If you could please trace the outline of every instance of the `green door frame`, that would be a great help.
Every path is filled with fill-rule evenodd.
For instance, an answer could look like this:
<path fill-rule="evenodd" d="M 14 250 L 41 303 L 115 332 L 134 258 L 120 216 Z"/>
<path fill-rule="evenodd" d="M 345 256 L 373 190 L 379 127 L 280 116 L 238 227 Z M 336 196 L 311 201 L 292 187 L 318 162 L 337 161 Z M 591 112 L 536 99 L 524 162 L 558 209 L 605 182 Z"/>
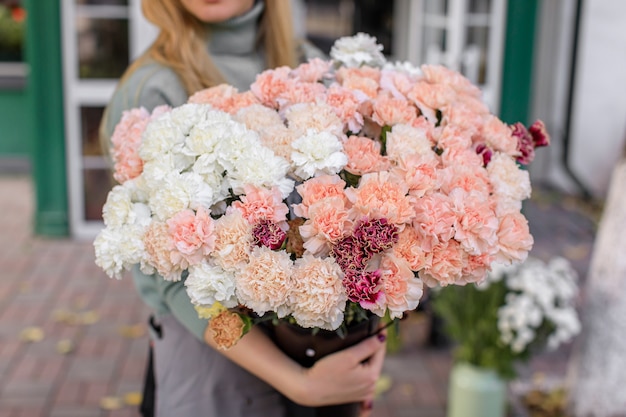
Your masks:
<path fill-rule="evenodd" d="M 509 0 L 507 9 L 506 26 L 506 35 L 504 47 L 504 56 L 502 72 L 502 82 L 500 108 L 500 118 L 507 123 L 521 122 L 525 124 L 529 123 L 532 89 L 532 77 L 534 62 L 534 48 L 536 33 L 536 27 L 538 0 Z"/>
<path fill-rule="evenodd" d="M 62 60 L 60 0 L 26 0 L 26 8 L 28 13 L 27 28 L 26 56 L 30 67 L 30 86 L 32 94 L 33 146 L 32 163 L 35 199 L 34 233 L 38 235 L 51 236 L 69 236 L 66 166 Z"/>

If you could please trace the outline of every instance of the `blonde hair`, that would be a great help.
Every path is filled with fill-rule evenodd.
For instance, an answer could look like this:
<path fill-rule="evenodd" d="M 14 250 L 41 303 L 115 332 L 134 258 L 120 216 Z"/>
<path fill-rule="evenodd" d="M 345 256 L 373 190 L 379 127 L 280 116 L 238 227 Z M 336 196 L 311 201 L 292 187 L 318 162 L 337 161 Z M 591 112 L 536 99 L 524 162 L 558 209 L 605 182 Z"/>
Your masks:
<path fill-rule="evenodd" d="M 151 59 L 168 66 L 176 72 L 189 95 L 199 90 L 216 85 L 225 81 L 223 76 L 214 64 L 207 50 L 205 25 L 191 14 L 181 5 L 180 0 L 143 0 L 142 9 L 145 17 L 160 29 L 158 37 L 144 55 L 129 66 L 124 77 L 130 74 L 146 60 Z M 285 65 L 293 67 L 297 64 L 296 42 L 294 36 L 291 9 L 288 0 L 264 0 L 265 5 L 259 28 L 259 41 L 264 48 L 267 69 Z"/>

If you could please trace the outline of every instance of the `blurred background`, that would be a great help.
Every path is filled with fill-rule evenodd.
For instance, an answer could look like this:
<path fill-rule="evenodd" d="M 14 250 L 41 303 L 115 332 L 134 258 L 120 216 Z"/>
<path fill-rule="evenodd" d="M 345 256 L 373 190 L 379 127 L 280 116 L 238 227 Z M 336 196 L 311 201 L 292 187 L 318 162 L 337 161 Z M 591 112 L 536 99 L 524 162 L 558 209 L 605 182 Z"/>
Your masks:
<path fill-rule="evenodd" d="M 128 280 L 114 287 L 94 265 L 90 242 L 101 228 L 101 208 L 113 183 L 96 135 L 100 118 L 122 72 L 150 43 L 157 32 L 140 14 L 140 0 L 0 0 L 0 159 L 2 243 L 7 248 L 0 259 L 0 416 L 74 416 L 137 415 L 135 409 L 123 408 L 122 393 L 136 393 L 141 386 L 146 337 L 141 329 L 146 311 L 137 304 Z M 582 277 L 586 276 L 595 224 L 608 191 L 612 173 L 626 145 L 626 24 L 626 2 L 618 0 L 291 0 L 298 34 L 327 52 L 336 38 L 364 31 L 378 38 L 389 60 L 441 64 L 460 71 L 480 87 L 491 110 L 508 123 L 520 121 L 527 125 L 537 118 L 543 119 L 552 137 L 552 147 L 540 151 L 530 169 L 535 195 L 527 210 L 541 256 L 568 255 Z M 447 351 L 438 348 L 430 321 L 425 328 L 421 319 L 412 331 L 422 342 L 438 349 L 421 351 L 422 362 L 388 362 L 389 372 L 423 372 L 428 384 L 397 385 L 387 402 L 405 405 L 405 415 L 382 403 L 376 416 L 414 415 L 416 403 L 427 404 L 420 415 L 443 415 L 445 386 L 450 363 Z M 51 353 L 42 348 L 28 348 L 43 355 L 37 363 L 25 351 L 24 343 L 38 342 L 55 332 Z M 80 327 L 97 323 L 108 325 L 102 333 Z M 84 356 L 85 362 L 68 362 L 73 352 Z M 66 399 L 63 407 L 54 407 L 61 397 Z M 61 388 L 45 388 L 61 380 Z M 539 365 L 548 367 L 553 357 Z M 561 235 L 550 234 L 556 226 Z"/>

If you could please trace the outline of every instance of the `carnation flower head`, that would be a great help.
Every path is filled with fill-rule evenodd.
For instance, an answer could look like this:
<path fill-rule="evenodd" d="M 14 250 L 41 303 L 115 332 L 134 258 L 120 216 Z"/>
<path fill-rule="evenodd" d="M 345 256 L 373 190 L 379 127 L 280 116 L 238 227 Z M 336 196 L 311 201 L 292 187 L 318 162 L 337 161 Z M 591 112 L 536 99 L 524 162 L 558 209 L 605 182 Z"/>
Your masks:
<path fill-rule="evenodd" d="M 348 299 L 353 302 L 357 303 L 362 307 L 368 310 L 378 311 L 378 304 L 384 296 L 383 288 L 382 271 L 379 269 L 372 271 L 350 269 L 343 272 L 345 273 L 343 280 L 343 284 L 345 288 Z"/>
<path fill-rule="evenodd" d="M 351 270 L 360 270 L 366 267 L 367 263 L 370 259 L 372 254 L 364 250 L 357 239 L 354 236 L 350 235 L 341 239 L 332 246 L 332 255 L 340 266 L 344 272 Z"/>
<path fill-rule="evenodd" d="M 336 136 L 325 131 L 320 132 L 310 129 L 307 133 L 292 143 L 294 150 L 291 158 L 295 167 L 294 172 L 300 179 L 307 179 L 316 175 L 327 174 L 331 175 L 339 172 L 348 162 L 347 156 L 343 152 L 342 144 Z"/>
<path fill-rule="evenodd" d="M 287 234 L 278 224 L 266 219 L 260 219 L 253 227 L 252 233 L 253 237 L 253 243 L 257 246 L 264 246 L 274 250 L 280 249 L 285 241 Z"/>
<path fill-rule="evenodd" d="M 227 308 L 237 307 L 238 301 L 235 292 L 235 276 L 233 272 L 226 271 L 222 268 L 212 263 L 206 261 L 201 263 L 194 265 L 189 268 L 189 274 L 184 282 L 187 293 L 194 305 L 204 307 L 210 307 L 217 303 Z"/>
<path fill-rule="evenodd" d="M 379 253 L 392 248 L 398 241 L 399 230 L 395 224 L 390 223 L 384 218 L 376 218 L 372 219 L 364 218 L 357 222 L 353 231 L 353 235 L 362 246 L 366 252 L 374 254 Z"/>
<path fill-rule="evenodd" d="M 234 346 L 241 338 L 245 334 L 246 325 L 240 314 L 229 310 L 225 310 L 220 313 L 209 321 L 209 332 L 218 349 L 223 350 L 227 350 Z"/>
<path fill-rule="evenodd" d="M 383 46 L 377 43 L 376 38 L 364 33 L 359 33 L 350 37 L 343 37 L 337 40 L 332 47 L 330 53 L 331 58 L 337 63 L 343 66 L 350 67 L 370 66 L 377 67 L 381 67 L 386 61 L 382 52 Z"/>
<path fill-rule="evenodd" d="M 290 296 L 293 290 L 292 263 L 288 253 L 281 251 L 273 251 L 266 247 L 255 247 L 250 254 L 249 261 L 236 276 L 236 289 L 239 302 L 261 316 L 270 311 L 275 312 L 279 318 L 285 317 L 292 312 L 289 301 Z"/>
<path fill-rule="evenodd" d="M 292 315 L 299 325 L 305 327 L 317 327 L 328 330 L 335 330 L 342 324 L 347 298 L 342 282 L 343 274 L 339 266 L 332 257 L 324 258 L 315 257 L 311 254 L 305 254 L 302 258 L 296 260 L 293 275 L 294 288 L 291 294 L 291 302 L 293 310 Z"/>
<path fill-rule="evenodd" d="M 391 318 L 401 318 L 406 311 L 411 311 L 416 309 L 423 294 L 423 282 L 417 278 L 407 262 L 401 258 L 397 258 L 392 255 L 386 254 L 382 257 L 380 268 L 382 272 L 383 285 L 383 289 L 385 296 L 385 305 L 389 312 Z M 382 316 L 384 311 L 377 314 Z"/>
<path fill-rule="evenodd" d="M 122 228 L 114 228 L 108 227 L 101 230 L 94 240 L 95 262 L 109 277 L 120 279 L 124 270 L 128 270 L 134 265 L 143 262 L 146 256 L 143 238 L 145 228 L 135 225 L 127 225 Z"/>

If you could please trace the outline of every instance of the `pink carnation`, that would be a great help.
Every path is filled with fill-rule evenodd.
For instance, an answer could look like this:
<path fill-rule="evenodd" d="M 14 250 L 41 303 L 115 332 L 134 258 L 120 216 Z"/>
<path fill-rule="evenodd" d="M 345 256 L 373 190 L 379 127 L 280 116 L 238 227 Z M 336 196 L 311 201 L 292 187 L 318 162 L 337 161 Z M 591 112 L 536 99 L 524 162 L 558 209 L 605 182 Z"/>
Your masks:
<path fill-rule="evenodd" d="M 502 263 L 521 262 L 527 259 L 528 253 L 532 248 L 534 241 L 530 233 L 527 219 L 520 213 L 511 213 L 505 215 L 501 220 L 497 234 L 499 251 L 497 254 L 497 261 Z"/>
<path fill-rule="evenodd" d="M 388 255 L 384 255 L 382 259 L 380 268 L 382 271 L 383 289 L 385 296 L 386 307 L 389 308 L 390 318 L 401 318 L 406 311 L 411 311 L 416 309 L 423 294 L 423 282 L 417 278 L 405 260 Z M 384 313 L 384 311 L 378 313 Z"/>
<path fill-rule="evenodd" d="M 455 233 L 454 237 L 468 254 L 475 255 L 479 255 L 485 253 L 492 254 L 496 252 L 498 221 L 490 200 L 486 199 L 484 194 L 474 191 L 467 192 L 457 188 L 450 195 L 457 214 L 457 218 L 455 224 Z"/>
<path fill-rule="evenodd" d="M 295 82 L 286 90 L 278 96 L 277 101 L 281 109 L 297 103 L 306 103 L 315 102 L 319 97 L 323 97 L 326 90 L 325 86 L 319 83 Z"/>
<path fill-rule="evenodd" d="M 406 227 L 398 234 L 398 242 L 393 247 L 392 251 L 395 257 L 403 259 L 407 262 L 412 271 L 416 272 L 432 265 L 432 253 L 422 249 L 422 245 L 420 241 L 420 236 L 415 228 L 411 227 Z"/>
<path fill-rule="evenodd" d="M 345 200 L 340 196 L 326 198 L 317 202 L 309 207 L 308 214 L 309 219 L 300 227 L 300 233 L 304 241 L 304 248 L 316 255 L 325 255 L 330 252 L 332 243 L 336 242 L 342 238 L 351 227 L 352 223 L 348 215 L 348 211 L 345 206 Z"/>
<path fill-rule="evenodd" d="M 439 162 L 431 153 L 426 156 L 419 154 L 409 154 L 397 160 L 397 165 L 391 169 L 392 173 L 402 178 L 409 188 L 409 195 L 419 198 L 436 190 L 439 186 L 438 174 Z"/>
<path fill-rule="evenodd" d="M 232 114 L 234 114 L 241 109 L 259 103 L 259 100 L 249 91 L 241 93 L 233 86 L 226 84 L 221 84 L 216 86 L 201 90 L 193 94 L 188 100 L 189 103 L 204 104 L 210 105 L 214 108 Z"/>
<path fill-rule="evenodd" d="M 331 66 L 331 62 L 318 58 L 314 58 L 305 63 L 301 64 L 291 72 L 291 76 L 302 82 L 307 82 L 312 83 L 320 81 L 329 73 Z"/>
<path fill-rule="evenodd" d="M 228 210 L 238 210 L 249 223 L 255 224 L 261 220 L 268 220 L 277 223 L 282 224 L 286 222 L 289 209 L 286 204 L 282 201 L 282 196 L 280 191 L 277 187 L 270 190 L 249 185 L 245 185 L 244 190 L 245 194 L 240 197 L 240 201 L 233 202 Z"/>
<path fill-rule="evenodd" d="M 143 170 L 143 162 L 138 153 L 141 142 L 141 137 L 150 119 L 150 113 L 144 108 L 137 108 L 124 111 L 121 120 L 116 126 L 111 138 L 112 146 L 111 153 L 114 163 L 114 179 L 120 183 L 123 183 L 140 175 Z"/>
<path fill-rule="evenodd" d="M 326 93 L 325 100 L 328 105 L 332 107 L 337 116 L 343 121 L 349 131 L 355 133 L 360 131 L 364 123 L 363 115 L 359 111 L 360 103 L 352 91 L 337 84 L 333 84 L 328 89 Z"/>
<path fill-rule="evenodd" d="M 433 257 L 431 266 L 423 269 L 420 273 L 420 277 L 427 286 L 432 287 L 439 285 L 444 286 L 453 284 L 457 284 L 461 285 L 466 283 L 462 279 L 463 275 L 464 261 L 467 256 L 459 243 L 454 240 L 450 240 L 440 243 L 433 248 L 432 253 Z"/>
<path fill-rule="evenodd" d="M 365 309 L 377 311 L 381 308 L 378 306 L 384 302 L 384 297 L 382 275 L 382 270 L 369 271 L 361 270 L 346 270 L 343 282 L 349 300 L 358 304 Z"/>
<path fill-rule="evenodd" d="M 404 98 L 394 98 L 387 95 L 381 94 L 373 101 L 373 108 L 372 119 L 381 126 L 392 126 L 398 124 L 412 124 L 418 115 L 417 108 Z"/>
<path fill-rule="evenodd" d="M 288 89 L 292 88 L 295 81 L 289 78 L 289 76 L 291 69 L 286 66 L 264 71 L 257 76 L 255 82 L 250 86 L 250 90 L 262 104 L 274 108 L 278 108 L 278 100 Z"/>
<path fill-rule="evenodd" d="M 420 67 L 424 75 L 424 79 L 433 84 L 441 84 L 449 87 L 457 93 L 474 97 L 481 97 L 482 93 L 480 89 L 469 81 L 465 76 L 458 72 L 441 65 L 429 65 L 427 64 Z"/>
<path fill-rule="evenodd" d="M 198 265 L 214 248 L 215 243 L 214 228 L 214 222 L 206 209 L 200 207 L 195 214 L 190 208 L 179 212 L 167 220 L 169 234 L 173 242 L 174 249 L 171 254 L 171 259 L 175 265 L 180 265 L 181 269 L 186 269 L 190 265 Z"/>
<path fill-rule="evenodd" d="M 361 95 L 363 99 L 369 98 L 373 99 L 378 95 L 380 75 L 380 70 L 371 67 L 351 68 L 342 67 L 337 71 L 336 76 L 338 81 L 343 87 L 354 91 Z"/>
<path fill-rule="evenodd" d="M 454 236 L 454 226 L 457 217 L 453 207 L 452 199 L 447 195 L 439 193 L 434 193 L 415 200 L 414 204 L 415 216 L 413 220 L 413 226 L 417 231 L 420 236 L 421 248 L 425 251 L 431 251 L 436 246 L 446 242 Z"/>
<path fill-rule="evenodd" d="M 170 253 L 173 243 L 169 235 L 167 224 L 153 221 L 147 229 L 143 239 L 145 249 L 149 259 L 149 264 L 155 268 L 160 275 L 167 280 L 173 281 L 177 281 L 181 279 L 182 269 L 175 267 L 170 258 Z"/>
<path fill-rule="evenodd" d="M 320 176 L 312 178 L 297 186 L 296 189 L 302 198 L 302 203 L 300 204 L 293 205 L 293 209 L 295 214 L 300 217 L 309 217 L 308 210 L 311 205 L 323 199 L 335 196 L 344 196 L 344 190 L 346 183 L 337 175 L 320 175 Z"/>
<path fill-rule="evenodd" d="M 481 135 L 487 146 L 496 151 L 499 151 L 511 156 L 517 156 L 519 153 L 517 139 L 513 136 L 513 132 L 509 126 L 494 115 L 487 115 L 485 118 L 485 122 L 482 127 Z"/>
<path fill-rule="evenodd" d="M 355 175 L 362 175 L 367 173 L 387 170 L 390 166 L 388 159 L 381 155 L 381 147 L 380 143 L 367 137 L 355 136 L 351 136 L 343 141 L 344 152 L 348 158 L 348 163 L 344 169 L 349 172 Z"/>
<path fill-rule="evenodd" d="M 352 202 L 355 219 L 364 216 L 372 218 L 385 218 L 390 222 L 399 225 L 411 222 L 415 215 L 414 209 L 409 198 L 407 185 L 399 178 L 387 172 L 382 172 L 365 174 L 361 179 L 358 188 L 349 188 L 345 191 L 347 198 Z"/>

